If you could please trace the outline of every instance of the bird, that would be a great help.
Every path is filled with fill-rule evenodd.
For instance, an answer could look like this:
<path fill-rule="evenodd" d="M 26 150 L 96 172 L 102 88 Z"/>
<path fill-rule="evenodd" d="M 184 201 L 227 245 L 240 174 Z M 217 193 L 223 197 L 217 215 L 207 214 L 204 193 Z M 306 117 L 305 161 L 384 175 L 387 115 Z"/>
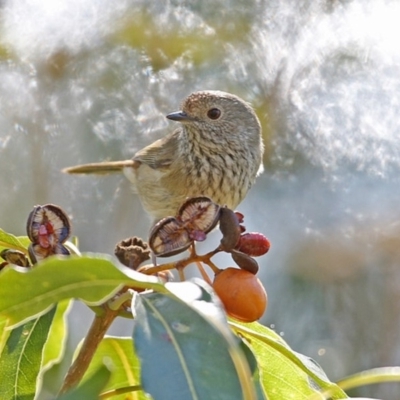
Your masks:
<path fill-rule="evenodd" d="M 262 172 L 262 161 L 264 149 L 260 122 L 253 108 L 246 102 L 234 94 L 216 90 L 204 90 L 192 93 L 183 100 L 180 111 L 169 113 L 165 118 L 180 123 L 179 127 L 139 151 L 129 160 L 92 163 L 65 168 L 63 172 L 70 174 L 106 174 L 120 171 L 131 181 L 144 209 L 156 222 L 167 216 L 174 216 L 182 203 L 189 197 L 206 196 L 216 203 L 234 210 L 248 193 L 258 174 Z"/>

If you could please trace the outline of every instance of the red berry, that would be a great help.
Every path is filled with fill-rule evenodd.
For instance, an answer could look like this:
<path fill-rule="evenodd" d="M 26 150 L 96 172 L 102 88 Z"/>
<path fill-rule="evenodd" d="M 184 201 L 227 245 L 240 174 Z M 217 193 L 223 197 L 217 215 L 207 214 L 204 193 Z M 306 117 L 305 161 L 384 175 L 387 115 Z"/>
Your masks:
<path fill-rule="evenodd" d="M 255 232 L 251 232 L 242 234 L 237 245 L 236 249 L 250 256 L 257 257 L 265 254 L 269 251 L 270 247 L 270 242 L 263 234 Z"/>

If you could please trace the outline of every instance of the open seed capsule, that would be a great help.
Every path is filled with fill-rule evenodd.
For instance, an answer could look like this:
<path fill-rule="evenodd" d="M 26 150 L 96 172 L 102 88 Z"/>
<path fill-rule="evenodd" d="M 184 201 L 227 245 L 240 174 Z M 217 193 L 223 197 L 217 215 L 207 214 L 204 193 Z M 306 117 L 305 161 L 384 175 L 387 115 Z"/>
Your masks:
<path fill-rule="evenodd" d="M 220 206 L 207 197 L 203 196 L 199 197 L 188 198 L 180 208 L 178 212 L 178 218 L 184 225 L 188 231 L 201 231 L 205 233 L 209 232 L 217 225 L 219 218 Z"/>
<path fill-rule="evenodd" d="M 5 250 L 1 251 L 0 255 L 8 264 L 12 264 L 17 265 L 23 267 L 30 267 L 30 264 L 28 259 L 26 255 L 22 252 L 17 250 L 9 249 L 3 249 Z"/>
<path fill-rule="evenodd" d="M 122 264 L 132 269 L 138 268 L 141 263 L 146 260 L 150 259 L 150 250 L 148 244 L 140 238 L 136 237 L 132 237 L 121 241 L 117 244 L 114 250 L 114 254 Z"/>
<path fill-rule="evenodd" d="M 33 265 L 40 261 L 52 255 L 70 255 L 69 251 L 66 247 L 59 243 L 51 247 L 46 247 L 48 248 L 43 247 L 39 244 L 31 244 L 28 249 L 29 256 Z"/>
<path fill-rule="evenodd" d="M 44 248 L 49 248 L 54 246 L 58 243 L 62 243 L 67 240 L 70 234 L 70 222 L 66 214 L 60 207 L 50 204 L 42 206 L 35 206 L 28 218 L 27 225 L 27 234 L 32 243 L 37 244 Z"/>
<path fill-rule="evenodd" d="M 160 257 L 168 257 L 182 252 L 188 248 L 193 242 L 193 241 L 190 237 L 188 232 L 181 222 L 174 217 L 168 217 L 159 221 L 153 228 L 150 234 L 149 245 L 155 256 Z"/>

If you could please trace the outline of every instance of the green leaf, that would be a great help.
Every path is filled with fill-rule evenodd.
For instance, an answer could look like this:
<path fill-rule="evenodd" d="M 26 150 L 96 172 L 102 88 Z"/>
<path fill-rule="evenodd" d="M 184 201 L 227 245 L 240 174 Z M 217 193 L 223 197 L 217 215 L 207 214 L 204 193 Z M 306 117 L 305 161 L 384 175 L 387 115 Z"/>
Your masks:
<path fill-rule="evenodd" d="M 0 359 L 0 369 L 1 373 L 0 388 L 0 398 L 3 400 L 10 400 L 21 399 L 28 400 L 34 398 L 38 387 L 40 383 L 38 379 L 42 363 L 43 347 L 48 337 L 49 330 L 52 323 L 55 312 L 55 307 L 48 312 L 40 317 L 25 324 L 13 330 L 8 338 Z"/>
<path fill-rule="evenodd" d="M 87 380 L 81 385 L 67 393 L 57 398 L 57 400 L 98 400 L 100 394 L 107 383 L 110 377 L 110 371 L 103 365 Z"/>
<path fill-rule="evenodd" d="M 8 319 L 5 317 L 0 317 L 0 356 L 2 352 L 8 338 L 11 331 L 8 327 L 7 325 Z"/>
<path fill-rule="evenodd" d="M 66 342 L 68 336 L 67 323 L 67 317 L 72 305 L 72 300 L 65 300 L 58 303 L 57 307 L 46 343 L 43 351 L 42 374 L 49 369 L 55 364 L 60 362 L 64 354 Z"/>
<path fill-rule="evenodd" d="M 134 322 L 134 341 L 136 350 L 141 362 L 142 387 L 156 400 L 225 399 L 256 399 L 257 395 L 252 380 L 250 368 L 240 347 L 240 342 L 228 329 L 221 306 L 213 301 L 213 295 L 200 286 L 190 282 L 175 283 L 174 293 L 179 286 L 181 292 L 187 292 L 192 301 L 188 303 L 171 294 L 167 295 L 158 293 L 145 294 L 139 295 L 134 303 L 136 314 Z M 168 284 L 168 289 L 173 286 Z"/>
<path fill-rule="evenodd" d="M 9 326 L 15 326 L 49 309 L 53 304 L 65 299 L 76 298 L 81 299 L 89 305 L 99 305 L 112 296 L 125 285 L 134 286 L 140 288 L 150 288 L 165 291 L 163 285 L 158 282 L 157 278 L 143 275 L 124 267 L 118 267 L 112 262 L 110 257 L 102 255 L 85 255 L 87 256 L 51 257 L 46 259 L 29 270 L 25 268 L 11 267 L 4 270 L 0 273 L 0 315 L 9 318 Z"/>
<path fill-rule="evenodd" d="M 260 380 L 260 375 L 258 367 L 257 360 L 253 352 L 244 341 L 240 340 L 240 347 L 244 354 L 249 365 L 252 374 L 252 378 L 257 394 L 257 399 L 267 399 L 265 392 Z"/>
<path fill-rule="evenodd" d="M 17 237 L 4 231 L 4 230 L 0 229 L 0 251 L 1 251 L 6 248 L 9 249 L 13 249 L 18 250 L 27 254 L 27 247 L 29 246 L 30 242 L 28 238 L 26 237 Z"/>
<path fill-rule="evenodd" d="M 362 371 L 352 375 L 346 377 L 337 382 L 340 387 L 347 390 L 361 387 L 366 385 L 387 383 L 388 382 L 400 382 L 400 367 L 391 366 L 389 367 L 381 367 L 375 368 L 368 370 Z"/>
<path fill-rule="evenodd" d="M 134 352 L 132 338 L 120 337 L 105 337 L 97 349 L 89 367 L 85 374 L 83 381 L 84 383 L 101 365 L 106 364 L 111 372 L 111 377 L 107 384 L 103 389 L 105 391 L 122 388 L 130 386 L 140 385 L 140 366 L 139 361 Z M 114 396 L 113 395 L 112 400 L 147 400 L 150 398 L 142 391 L 137 391 Z"/>
<path fill-rule="evenodd" d="M 269 400 L 277 400 L 293 398 L 300 399 L 308 399 L 313 395 L 320 395 L 321 390 L 329 389 L 332 399 L 343 399 L 348 397 L 337 385 L 329 381 L 325 374 L 318 364 L 311 359 L 292 350 L 290 348 L 282 338 L 273 331 L 257 323 L 246 324 L 231 320 L 230 324 L 234 332 L 243 337 L 248 346 L 252 349 L 257 359 L 262 384 Z"/>

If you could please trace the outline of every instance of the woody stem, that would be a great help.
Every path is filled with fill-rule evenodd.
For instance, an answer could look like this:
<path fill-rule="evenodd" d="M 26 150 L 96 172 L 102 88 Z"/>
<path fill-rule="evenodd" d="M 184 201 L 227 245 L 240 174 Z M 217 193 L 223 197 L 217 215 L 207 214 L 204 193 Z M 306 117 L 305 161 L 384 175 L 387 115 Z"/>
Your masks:
<path fill-rule="evenodd" d="M 211 262 L 211 258 L 216 254 L 221 251 L 218 247 L 216 249 L 208 253 L 203 255 L 198 255 L 192 248 L 190 256 L 184 259 L 175 262 L 158 265 L 155 266 L 149 265 L 144 266 L 140 273 L 148 275 L 153 275 L 166 270 L 177 269 L 183 269 L 187 266 L 192 263 L 196 263 L 201 262 L 207 264 L 213 271 L 215 273 L 219 272 L 219 268 L 215 266 L 215 264 Z"/>
<path fill-rule="evenodd" d="M 87 335 L 85 338 L 78 355 L 69 369 L 65 378 L 59 394 L 64 393 L 77 386 L 84 375 L 93 357 L 95 352 L 103 338 L 106 332 L 114 320 L 118 315 L 118 310 L 112 310 L 107 307 L 102 315 L 95 315 L 94 319 Z"/>

